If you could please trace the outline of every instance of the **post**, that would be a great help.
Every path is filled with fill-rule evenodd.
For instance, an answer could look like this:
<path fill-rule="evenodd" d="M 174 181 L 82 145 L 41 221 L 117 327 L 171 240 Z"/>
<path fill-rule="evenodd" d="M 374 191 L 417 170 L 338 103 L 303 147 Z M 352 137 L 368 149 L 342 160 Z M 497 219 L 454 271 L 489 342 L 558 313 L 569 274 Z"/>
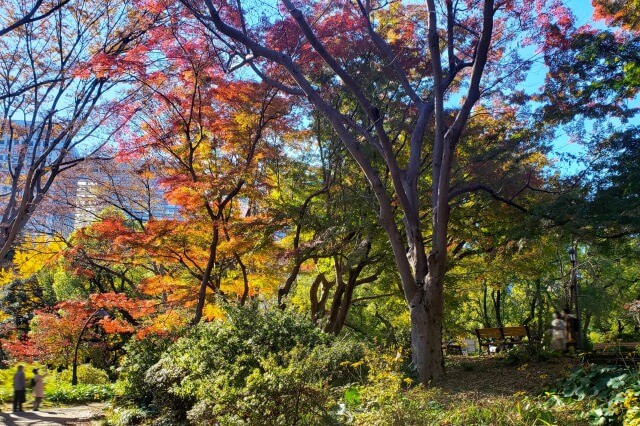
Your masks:
<path fill-rule="evenodd" d="M 90 322 L 94 317 L 107 318 L 109 317 L 109 313 L 103 309 L 99 308 L 91 314 L 84 324 L 80 332 L 76 341 L 72 366 L 72 378 L 71 382 L 72 386 L 76 386 L 78 382 L 77 375 L 77 362 L 78 352 L 82 336 L 84 332 L 88 326 Z"/>

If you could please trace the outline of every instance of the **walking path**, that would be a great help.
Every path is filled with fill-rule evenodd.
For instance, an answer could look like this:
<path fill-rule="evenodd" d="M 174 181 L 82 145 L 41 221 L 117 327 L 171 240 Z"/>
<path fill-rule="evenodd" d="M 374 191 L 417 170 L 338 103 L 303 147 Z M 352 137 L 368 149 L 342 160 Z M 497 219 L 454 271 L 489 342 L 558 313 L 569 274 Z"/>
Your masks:
<path fill-rule="evenodd" d="M 15 413 L 0 412 L 0 425 L 35 425 L 39 426 L 62 425 L 91 425 L 93 420 L 103 417 L 103 412 L 105 404 L 96 404 L 68 407 L 45 408 L 41 411 L 27 411 Z"/>

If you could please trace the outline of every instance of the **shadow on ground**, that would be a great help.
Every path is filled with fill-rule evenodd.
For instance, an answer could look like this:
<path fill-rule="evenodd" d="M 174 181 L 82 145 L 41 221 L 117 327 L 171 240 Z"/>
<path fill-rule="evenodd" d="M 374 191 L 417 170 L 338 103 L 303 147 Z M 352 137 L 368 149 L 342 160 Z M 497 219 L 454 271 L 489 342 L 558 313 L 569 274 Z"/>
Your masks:
<path fill-rule="evenodd" d="M 92 421 L 103 416 L 104 405 L 99 404 L 90 405 L 60 408 L 48 408 L 38 412 L 32 411 L 27 411 L 15 413 L 8 413 L 6 412 L 0 413 L 0 424 L 5 425 L 35 425 L 39 426 L 52 425 L 90 425 Z"/>

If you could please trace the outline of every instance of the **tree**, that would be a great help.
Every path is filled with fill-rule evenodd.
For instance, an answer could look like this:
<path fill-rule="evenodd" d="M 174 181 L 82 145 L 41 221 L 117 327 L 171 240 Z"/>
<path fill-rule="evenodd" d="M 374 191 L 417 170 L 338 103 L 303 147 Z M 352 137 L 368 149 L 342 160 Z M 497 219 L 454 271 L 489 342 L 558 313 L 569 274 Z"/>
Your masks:
<path fill-rule="evenodd" d="M 640 3 L 636 0 L 593 0 L 594 12 L 594 16 L 597 18 L 602 18 L 610 25 L 619 25 L 631 30 L 636 31 L 640 28 Z"/>
<path fill-rule="evenodd" d="M 638 217 L 637 202 L 640 195 L 635 164 L 639 149 L 635 120 L 638 116 L 637 100 L 640 87 L 640 38 L 638 34 L 638 3 L 612 0 L 596 0 L 594 16 L 624 28 L 616 31 L 595 29 L 587 26 L 563 31 L 553 29 L 548 48 L 545 53 L 545 62 L 549 69 L 541 99 L 544 103 L 541 120 L 553 126 L 562 125 L 569 129 L 570 137 L 588 149 L 589 153 L 581 159 L 583 168 L 566 182 L 567 195 L 558 199 L 556 218 L 570 227 L 574 233 L 586 240 L 631 237 L 638 232 Z M 586 133 L 591 126 L 591 134 Z"/>
<path fill-rule="evenodd" d="M 6 7 L 1 8 L 9 12 L 6 16 L 5 14 L 0 24 L 0 37 L 16 29 L 41 20 L 45 19 L 66 5 L 71 0 L 66 0 L 56 1 L 51 4 L 44 3 L 44 0 L 36 0 L 32 2 L 12 1 L 6 1 Z"/>
<path fill-rule="evenodd" d="M 155 18 L 145 12 L 133 13 L 131 4 L 117 0 L 104 2 L 70 0 L 51 3 L 35 2 L 26 16 L 31 16 L 27 21 L 3 34 L 0 39 L 0 140 L 0 260 L 4 261 L 14 243 L 58 176 L 79 163 L 109 137 L 105 123 L 114 111 L 106 108 L 105 95 L 112 92 L 118 84 L 104 67 L 99 75 L 87 76 L 87 61 L 94 56 L 127 51 Z M 28 6 L 22 2 L 7 1 L 0 4 L 0 16 L 10 20 Z M 42 8 L 43 14 L 35 15 Z"/>
<path fill-rule="evenodd" d="M 529 63 L 516 54 L 519 36 L 529 32 L 535 24 L 534 15 L 540 17 L 537 29 L 557 20 L 562 26 L 570 23 L 569 11 L 554 2 L 552 15 L 542 2 L 520 2 L 470 1 L 464 3 L 427 1 L 425 6 L 370 2 L 316 2 L 297 5 L 291 0 L 282 0 L 281 15 L 270 19 L 256 19 L 263 11 L 247 8 L 240 1 L 233 5 L 208 0 L 204 4 L 183 0 L 184 4 L 220 43 L 214 47 L 229 70 L 246 65 L 265 80 L 294 97 L 303 97 L 327 119 L 365 176 L 379 203 L 379 219 L 391 246 L 412 321 L 412 356 L 422 384 L 437 379 L 444 374 L 441 336 L 451 191 L 451 168 L 457 145 L 475 105 L 480 99 L 511 89 Z M 370 69 L 392 83 L 381 85 L 358 78 L 363 69 Z M 358 106 L 355 114 L 346 115 L 338 98 Z M 462 99 L 459 108 L 450 101 L 455 93 Z M 390 113 L 388 107 L 399 108 L 400 114 Z M 391 120 L 403 116 L 401 126 Z M 427 201 L 420 196 L 425 192 L 430 196 Z"/>
<path fill-rule="evenodd" d="M 309 311 L 312 320 L 326 332 L 339 334 L 346 324 L 353 303 L 362 303 L 376 299 L 400 296 L 399 287 L 387 282 L 398 277 L 386 266 L 392 261 L 385 244 L 385 237 L 376 223 L 375 210 L 376 206 L 375 197 L 362 177 L 358 175 L 357 167 L 348 155 L 326 121 L 316 115 L 309 136 L 289 146 L 287 158 L 278 159 L 275 184 L 272 190 L 267 212 L 281 227 L 282 238 L 276 243 L 283 251 L 282 258 L 287 261 L 283 271 L 287 278 L 278 290 L 278 302 L 283 309 L 290 301 Z M 351 322 L 350 326 L 357 329 L 358 325 Z"/>
<path fill-rule="evenodd" d="M 31 324 L 27 340 L 10 340 L 5 342 L 5 347 L 17 357 L 21 354 L 58 366 L 69 366 L 73 360 L 75 346 L 84 341 L 99 346 L 108 351 L 117 351 L 124 345 L 123 341 L 137 331 L 143 331 L 150 324 L 143 322 L 156 311 L 153 302 L 127 298 L 124 294 L 105 293 L 91 295 L 88 299 L 63 301 L 52 307 L 35 311 Z M 109 313 L 109 317 L 95 319 L 93 315 L 97 309 L 104 309 Z M 119 336 L 108 340 L 105 336 Z M 82 330 L 87 323 L 86 333 Z"/>
<path fill-rule="evenodd" d="M 117 242 L 150 254 L 155 262 L 163 264 L 162 271 L 147 279 L 145 284 L 148 290 L 183 303 L 195 303 L 194 324 L 203 318 L 207 305 L 217 297 L 227 298 L 236 295 L 242 305 L 251 296 L 250 279 L 254 263 L 260 263 L 259 250 L 270 242 L 258 230 L 265 222 L 258 203 L 268 184 L 268 163 L 279 150 L 277 138 L 271 132 L 282 135 L 286 125 L 284 118 L 286 107 L 278 91 L 266 85 L 255 82 L 238 82 L 229 80 L 212 61 L 212 54 L 205 48 L 204 35 L 198 28 L 184 33 L 178 22 L 168 21 L 166 25 L 155 29 L 146 36 L 144 45 L 126 55 L 112 55 L 109 60 L 115 69 L 132 82 L 136 101 L 121 109 L 120 114 L 126 130 L 119 136 L 121 161 L 143 161 L 156 176 L 168 202 L 179 208 L 179 216 L 174 218 L 151 217 L 149 222 L 121 235 Z M 165 285 L 175 280 L 182 284 L 168 289 Z M 192 282 L 198 281 L 198 289 L 193 291 Z M 229 285 L 230 294 L 226 293 L 224 285 Z M 244 256 L 251 252 L 251 261 Z"/>

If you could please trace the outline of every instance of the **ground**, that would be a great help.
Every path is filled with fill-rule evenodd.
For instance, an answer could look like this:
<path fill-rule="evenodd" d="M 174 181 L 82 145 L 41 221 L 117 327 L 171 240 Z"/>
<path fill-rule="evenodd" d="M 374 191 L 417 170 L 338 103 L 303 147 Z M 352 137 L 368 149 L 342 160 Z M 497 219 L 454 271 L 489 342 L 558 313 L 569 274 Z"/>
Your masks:
<path fill-rule="evenodd" d="M 553 387 L 558 380 L 569 375 L 581 363 L 577 358 L 556 356 L 544 361 L 529 360 L 510 364 L 508 358 L 497 356 L 465 357 L 449 357 L 447 376 L 437 387 L 441 392 L 430 393 L 443 411 L 452 414 L 439 422 L 439 425 L 467 425 L 471 424 L 498 425 L 555 424 L 565 426 L 583 426 L 586 422 L 581 415 L 585 408 L 580 405 L 560 408 L 545 414 L 546 408 L 536 408 L 532 411 L 529 401 L 543 395 L 545 389 Z M 545 423 L 544 418 L 554 418 L 550 423 Z M 528 414 L 523 413 L 528 410 Z"/>
<path fill-rule="evenodd" d="M 90 404 L 71 407 L 53 407 L 55 408 L 46 407 L 37 412 L 31 411 L 26 411 L 19 413 L 12 413 L 5 410 L 0 415 L 0 425 L 35 425 L 39 426 L 60 425 L 91 425 L 93 420 L 97 419 L 103 416 L 105 404 Z"/>
<path fill-rule="evenodd" d="M 465 357 L 461 356 L 453 356 L 449 358 L 447 375 L 440 387 L 449 395 L 465 401 L 488 398 L 510 397 L 517 393 L 535 395 L 547 386 L 552 385 L 560 379 L 568 375 L 579 363 L 577 359 L 572 357 L 556 357 L 543 361 L 535 361 L 510 364 L 502 357 L 498 356 Z"/>

